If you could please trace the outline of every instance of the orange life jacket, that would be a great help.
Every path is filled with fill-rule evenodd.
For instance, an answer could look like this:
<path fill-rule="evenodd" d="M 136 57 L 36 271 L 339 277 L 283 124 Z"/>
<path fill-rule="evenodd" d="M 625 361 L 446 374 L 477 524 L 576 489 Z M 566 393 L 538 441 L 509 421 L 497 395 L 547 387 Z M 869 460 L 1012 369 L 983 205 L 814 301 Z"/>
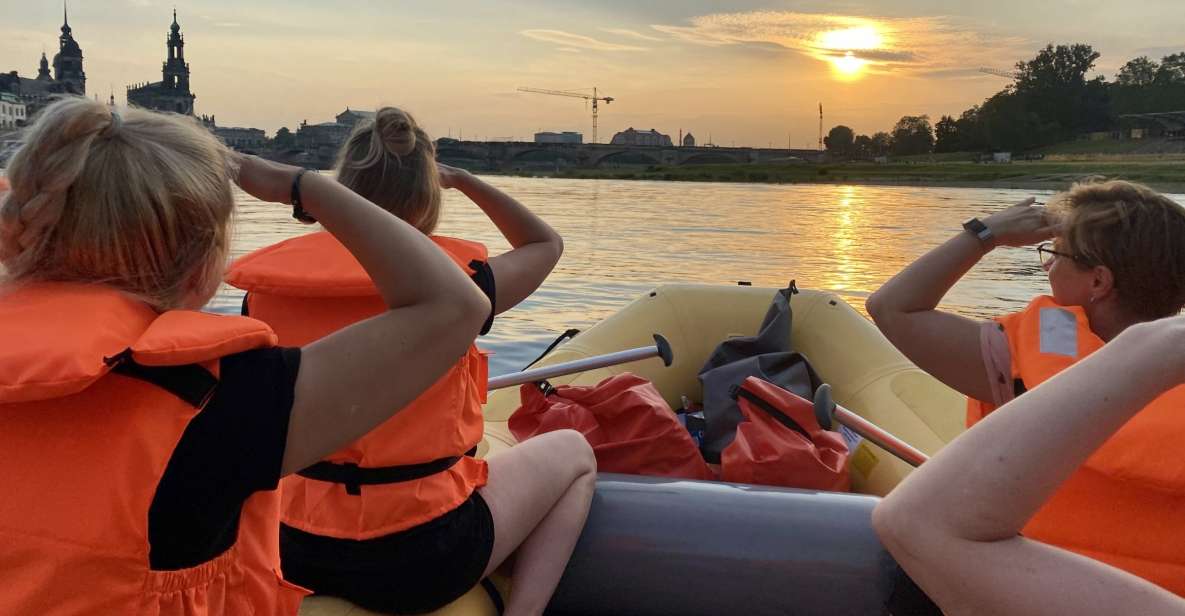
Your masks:
<path fill-rule="evenodd" d="M 1185 457 L 1180 454 L 1185 438 L 1185 386 L 1176 387 L 1159 397 L 1121 428 L 1072 475 L 1024 528 L 1025 536 L 1100 560 L 1151 581 L 1179 595 L 1185 596 L 1185 534 L 1181 514 L 1185 509 Z M 1032 301 L 1024 311 L 998 319 L 1008 339 L 1018 392 L 1033 388 L 1103 346 L 1104 342 L 1091 331 L 1083 308 L 1059 306 L 1051 297 L 1041 296 Z M 974 424 L 996 408 L 992 405 L 968 399 L 968 424 Z"/>
<path fill-rule="evenodd" d="M 483 439 L 482 405 L 485 401 L 488 374 L 485 354 L 473 346 L 445 375 L 404 409 L 364 437 L 312 467 L 282 480 L 283 523 L 317 535 L 356 540 L 375 538 L 417 526 L 456 508 L 488 480 L 487 463 L 468 455 Z M 226 282 L 247 291 L 247 313 L 268 323 L 286 346 L 303 345 L 387 309 L 368 275 L 349 252 L 329 233 L 319 232 L 284 241 L 242 257 L 231 266 Z M 471 275 L 470 262 L 487 260 L 487 251 L 482 244 L 444 237 L 431 239 Z"/>
<path fill-rule="evenodd" d="M 247 318 L 219 316 L 192 311 L 157 312 L 126 295 L 100 285 L 45 283 L 0 288 L 0 474 L 4 479 L 0 510 L 0 614 L 79 615 L 83 614 L 222 615 L 295 615 L 305 591 L 282 581 L 279 575 L 279 494 L 275 491 L 256 493 L 243 505 L 236 544 L 202 565 L 180 570 L 152 571 L 149 564 L 148 511 L 160 480 L 187 425 L 200 411 L 217 385 L 218 361 L 221 356 L 275 344 L 275 336 L 264 324 Z"/>

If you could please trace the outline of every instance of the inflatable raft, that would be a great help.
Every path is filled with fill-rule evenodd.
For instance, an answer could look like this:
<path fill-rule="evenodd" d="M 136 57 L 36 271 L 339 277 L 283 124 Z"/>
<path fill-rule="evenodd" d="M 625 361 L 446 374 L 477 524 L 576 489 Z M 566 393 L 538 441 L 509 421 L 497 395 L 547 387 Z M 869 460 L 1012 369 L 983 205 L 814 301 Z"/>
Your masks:
<path fill-rule="evenodd" d="M 870 513 L 877 500 L 909 473 L 911 467 L 864 440 L 851 455 L 854 495 L 719 483 L 602 475 L 584 533 L 548 611 L 560 614 L 883 614 L 902 581 L 898 568 L 880 545 L 870 527 Z M 833 391 L 835 400 L 930 455 L 962 431 L 964 399 L 910 363 L 862 316 L 835 294 L 805 290 L 793 297 L 792 346 L 807 357 Z M 777 290 L 742 286 L 668 285 L 655 289 L 553 351 L 538 364 L 548 365 L 651 344 L 654 332 L 668 339 L 675 359 L 670 368 L 653 359 L 551 379 L 552 384 L 591 384 L 626 370 L 651 380 L 675 409 L 683 398 L 702 400 L 697 372 L 721 340 L 755 334 Z M 506 423 L 520 403 L 517 387 L 492 392 L 486 407 L 486 437 L 478 455 L 504 450 L 516 443 Z M 362 616 L 371 614 L 334 598 L 316 597 L 306 600 L 301 616 Z M 485 590 L 479 587 L 437 615 L 498 613 Z"/>

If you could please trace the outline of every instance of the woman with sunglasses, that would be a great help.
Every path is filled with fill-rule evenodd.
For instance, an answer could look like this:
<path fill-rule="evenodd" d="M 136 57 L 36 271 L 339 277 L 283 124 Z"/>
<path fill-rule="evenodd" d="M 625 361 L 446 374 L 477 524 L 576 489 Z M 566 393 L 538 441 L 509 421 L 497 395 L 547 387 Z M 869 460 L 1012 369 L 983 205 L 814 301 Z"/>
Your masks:
<path fill-rule="evenodd" d="M 1094 352 L 1132 325 L 1177 314 L 1185 304 L 1185 208 L 1144 186 L 1122 181 L 1081 184 L 1052 198 L 1049 207 L 1036 206 L 1031 198 L 986 218 L 966 221 L 963 231 L 908 266 L 867 299 L 867 310 L 886 337 L 915 364 L 968 397 L 966 424 L 971 427 L 999 407 Z M 1177 388 L 1160 397 L 1123 428 L 1065 483 L 1023 528 L 1025 536 L 1102 560 L 1185 596 L 1185 545 L 1157 531 L 1185 500 L 1185 473 L 1173 473 L 1165 463 L 1185 440 L 1185 389 Z M 996 247 L 1034 245 L 1049 279 L 1052 294 L 1039 296 L 1020 312 L 981 322 L 936 309 L 946 292 L 982 258 Z"/>

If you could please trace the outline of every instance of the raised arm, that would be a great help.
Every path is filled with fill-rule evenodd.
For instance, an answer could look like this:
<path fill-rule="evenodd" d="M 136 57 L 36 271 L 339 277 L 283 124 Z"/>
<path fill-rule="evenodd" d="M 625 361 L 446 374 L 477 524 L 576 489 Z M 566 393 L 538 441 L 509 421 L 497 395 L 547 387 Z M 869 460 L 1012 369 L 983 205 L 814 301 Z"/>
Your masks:
<path fill-rule="evenodd" d="M 304 208 L 349 249 L 369 274 L 389 309 L 380 315 L 352 325 L 303 347 L 282 470 L 285 475 L 301 469 L 360 437 L 393 415 L 438 379 L 468 349 L 489 312 L 489 300 L 425 235 L 326 176 L 307 172 L 300 181 Z M 275 202 L 287 202 L 296 169 L 250 157 L 241 159 L 240 186 L 258 198 Z"/>
<path fill-rule="evenodd" d="M 1034 200 L 1030 198 L 984 220 L 995 239 L 987 245 L 968 232 L 962 232 L 918 259 L 888 281 L 867 299 L 866 308 L 878 327 L 893 344 L 914 363 L 960 393 L 981 400 L 992 401 L 991 389 L 980 348 L 980 324 L 976 320 L 937 310 L 937 306 L 948 291 L 989 251 L 999 245 L 1021 246 L 1037 243 L 1052 237 L 1053 228 L 1045 218 L 1044 207 L 1033 207 Z"/>
<path fill-rule="evenodd" d="M 1176 317 L 1131 327 L 1098 352 L 1003 407 L 959 437 L 897 487 L 874 511 L 874 525 L 883 542 L 904 568 L 947 614 L 1185 614 L 1185 600 L 1140 578 L 1085 557 L 1018 536 L 1021 529 L 1066 478 L 1131 417 L 1165 391 L 1185 380 L 1185 317 Z"/>
<path fill-rule="evenodd" d="M 501 313 L 512 308 L 533 293 L 545 280 L 561 257 L 563 250 L 563 240 L 555 230 L 515 199 L 466 171 L 438 163 L 442 187 L 459 189 L 486 214 L 512 246 L 512 250 L 488 260 L 497 286 L 494 313 Z"/>

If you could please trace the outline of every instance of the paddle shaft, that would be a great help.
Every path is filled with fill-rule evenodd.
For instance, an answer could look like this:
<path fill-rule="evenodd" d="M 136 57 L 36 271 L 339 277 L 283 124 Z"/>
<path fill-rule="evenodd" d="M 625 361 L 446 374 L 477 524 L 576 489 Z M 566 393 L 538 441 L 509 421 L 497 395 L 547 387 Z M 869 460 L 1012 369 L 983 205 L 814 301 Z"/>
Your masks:
<path fill-rule="evenodd" d="M 615 352 L 532 369 L 491 378 L 488 382 L 488 389 L 493 390 L 546 380 L 550 378 L 656 357 L 662 358 L 666 366 L 670 366 L 673 359 L 669 343 L 661 335 L 655 334 L 655 345 Z"/>
<path fill-rule="evenodd" d="M 928 460 L 928 456 L 897 437 L 858 415 L 838 405 L 835 405 L 832 414 L 833 419 L 869 441 L 880 447 L 914 467 L 917 467 Z"/>

